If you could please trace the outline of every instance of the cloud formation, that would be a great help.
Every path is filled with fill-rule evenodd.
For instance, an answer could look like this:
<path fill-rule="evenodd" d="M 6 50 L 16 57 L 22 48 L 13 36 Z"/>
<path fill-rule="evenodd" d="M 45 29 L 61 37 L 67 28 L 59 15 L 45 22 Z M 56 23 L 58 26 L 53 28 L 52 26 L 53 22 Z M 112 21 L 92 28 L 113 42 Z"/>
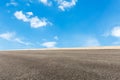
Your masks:
<path fill-rule="evenodd" d="M 16 33 L 5 32 L 7 33 L 4 33 L 0 34 L 0 38 L 8 40 L 11 40 L 15 34 Z"/>
<path fill-rule="evenodd" d="M 19 20 L 23 20 L 21 21 L 30 23 L 31 27 L 33 28 L 37 28 L 44 27 L 49 25 L 49 26 L 53 23 L 49 22 L 46 18 L 38 18 L 37 16 L 33 16 L 33 13 L 31 12 L 26 12 L 26 14 L 25 14 L 21 11 L 16 11 L 14 14 L 14 16 Z"/>
<path fill-rule="evenodd" d="M 0 38 L 10 41 L 16 42 L 20 44 L 27 45 L 31 45 L 31 43 L 22 41 L 20 38 L 16 37 L 16 34 L 13 32 L 8 32 L 0 34 Z"/>
<path fill-rule="evenodd" d="M 57 43 L 58 42 L 53 42 L 55 41 L 51 42 L 46 42 L 42 43 L 42 46 L 48 48 L 55 48 Z"/>
<path fill-rule="evenodd" d="M 111 35 L 114 37 L 120 38 L 120 26 L 117 26 L 113 28 L 111 32 Z"/>
<path fill-rule="evenodd" d="M 105 32 L 102 36 L 107 37 L 112 36 L 113 37 L 120 38 L 120 26 L 115 26 L 110 30 Z"/>
<path fill-rule="evenodd" d="M 113 28 L 108 31 L 107 31 L 102 35 L 105 37 L 113 37 L 114 38 L 112 42 L 110 43 L 113 45 L 120 45 L 120 26 L 114 26 Z"/>
<path fill-rule="evenodd" d="M 47 20 L 46 18 L 42 18 L 40 19 L 36 16 L 37 17 L 32 17 L 30 20 L 30 24 L 32 28 L 37 28 L 47 26 L 47 25 L 51 25 L 52 24 L 48 21 Z"/>
<path fill-rule="evenodd" d="M 50 2 L 47 0 L 38 0 L 45 5 L 50 6 L 52 5 L 52 2 Z"/>
<path fill-rule="evenodd" d="M 21 20 L 25 22 L 29 22 L 29 18 L 28 15 L 29 17 L 28 13 L 26 17 L 25 13 L 24 15 L 22 11 L 16 11 L 14 14 L 15 17 L 19 20 Z"/>
<path fill-rule="evenodd" d="M 72 7 L 76 5 L 77 0 L 65 1 L 67 0 L 56 0 L 58 4 L 58 8 L 63 11 L 66 11 L 64 10 Z"/>
<path fill-rule="evenodd" d="M 7 5 L 5 6 L 12 6 L 10 5 L 14 6 L 17 6 L 19 4 L 13 0 L 10 0 L 10 2 L 5 4 Z"/>
<path fill-rule="evenodd" d="M 57 3 L 57 6 L 60 10 L 65 11 L 67 9 L 71 8 L 76 5 L 77 1 L 78 0 L 69 0 L 71 1 L 63 0 L 55 0 L 51 1 L 47 0 L 39 0 L 39 2 L 40 2 L 47 6 L 51 6 L 55 3 L 56 5 Z M 53 2 L 54 2 L 54 3 L 53 3 Z"/>

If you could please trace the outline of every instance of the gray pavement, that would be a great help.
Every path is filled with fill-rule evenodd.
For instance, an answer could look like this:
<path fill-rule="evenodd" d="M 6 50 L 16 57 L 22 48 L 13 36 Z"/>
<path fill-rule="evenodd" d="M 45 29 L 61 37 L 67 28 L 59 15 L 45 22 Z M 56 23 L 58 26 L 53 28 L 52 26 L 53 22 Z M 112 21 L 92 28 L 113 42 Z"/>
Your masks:
<path fill-rule="evenodd" d="M 0 80 L 120 80 L 120 50 L 111 50 L 108 49 L 104 50 L 34 50 L 16 51 L 0 51 Z"/>

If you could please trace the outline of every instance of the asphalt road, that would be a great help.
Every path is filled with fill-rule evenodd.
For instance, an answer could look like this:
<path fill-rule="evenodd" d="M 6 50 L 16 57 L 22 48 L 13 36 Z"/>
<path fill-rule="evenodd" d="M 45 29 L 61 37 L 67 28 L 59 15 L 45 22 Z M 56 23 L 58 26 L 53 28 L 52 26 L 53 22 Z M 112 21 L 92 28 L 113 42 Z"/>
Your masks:
<path fill-rule="evenodd" d="M 0 80 L 120 80 L 120 50 L 64 50 L 66 51 L 60 50 L 45 50 L 47 51 L 41 50 L 27 50 L 25 51 L 0 51 Z"/>

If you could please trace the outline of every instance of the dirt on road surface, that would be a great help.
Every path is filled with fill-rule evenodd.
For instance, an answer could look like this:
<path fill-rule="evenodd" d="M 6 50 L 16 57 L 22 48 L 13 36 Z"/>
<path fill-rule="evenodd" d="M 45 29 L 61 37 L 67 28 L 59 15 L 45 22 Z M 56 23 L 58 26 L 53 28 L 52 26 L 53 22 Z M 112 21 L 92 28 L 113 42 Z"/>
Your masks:
<path fill-rule="evenodd" d="M 109 49 L 101 50 L 33 50 L 15 51 L 0 51 L 0 80 L 120 80 L 120 50 L 118 49 Z"/>

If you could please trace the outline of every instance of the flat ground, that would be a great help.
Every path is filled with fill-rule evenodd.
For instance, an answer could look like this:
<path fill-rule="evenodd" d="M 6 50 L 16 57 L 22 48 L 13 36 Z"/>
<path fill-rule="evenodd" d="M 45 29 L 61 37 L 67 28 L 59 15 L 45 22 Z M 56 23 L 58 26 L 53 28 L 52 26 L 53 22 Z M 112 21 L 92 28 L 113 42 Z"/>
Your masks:
<path fill-rule="evenodd" d="M 117 50 L 113 49 L 107 49 L 103 50 L 38 50 L 14 51 L 0 51 L 0 80 L 120 80 L 120 51 L 118 48 Z"/>

